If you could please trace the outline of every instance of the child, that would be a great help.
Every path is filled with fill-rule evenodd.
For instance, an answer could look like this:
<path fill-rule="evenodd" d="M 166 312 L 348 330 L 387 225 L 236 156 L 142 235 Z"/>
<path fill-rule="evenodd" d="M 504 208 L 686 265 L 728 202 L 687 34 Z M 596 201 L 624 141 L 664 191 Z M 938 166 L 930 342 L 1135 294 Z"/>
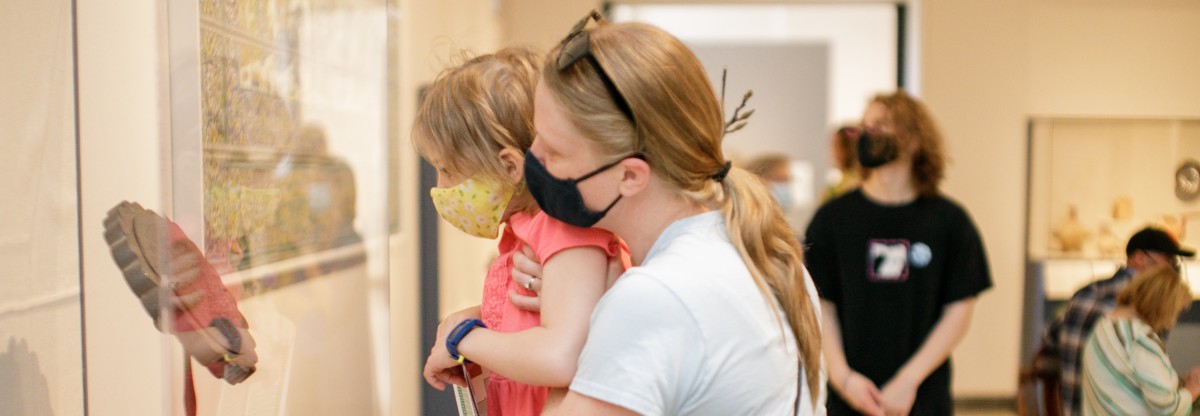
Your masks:
<path fill-rule="evenodd" d="M 585 340 L 592 309 L 605 291 L 610 259 L 623 257 L 623 243 L 608 231 L 572 227 L 543 214 L 524 187 L 524 157 L 533 140 L 533 94 L 540 68 L 540 58 L 529 50 L 511 48 L 476 58 L 442 73 L 429 88 L 416 117 L 412 138 L 417 151 L 438 170 L 438 187 L 430 190 L 434 204 L 442 218 L 465 232 L 483 238 L 495 238 L 500 232 L 499 255 L 488 268 L 481 305 L 451 314 L 440 324 L 437 340 L 427 360 L 423 375 L 434 388 L 444 389 L 446 381 L 462 384 L 458 362 L 471 361 L 491 371 L 487 387 L 487 409 L 490 416 L 539 415 L 546 404 L 562 397 L 574 374 L 576 362 Z M 545 277 L 518 282 L 511 279 L 512 255 L 526 246 L 532 247 L 534 258 L 543 264 Z M 507 296 L 510 291 L 529 296 L 540 286 L 543 315 L 516 308 Z"/>

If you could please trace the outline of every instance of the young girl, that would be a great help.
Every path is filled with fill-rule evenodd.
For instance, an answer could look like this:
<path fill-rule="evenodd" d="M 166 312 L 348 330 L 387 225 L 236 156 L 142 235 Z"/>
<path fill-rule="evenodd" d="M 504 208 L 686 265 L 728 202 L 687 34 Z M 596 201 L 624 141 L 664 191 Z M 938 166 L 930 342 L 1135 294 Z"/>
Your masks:
<path fill-rule="evenodd" d="M 423 372 L 427 382 L 441 390 L 449 380 L 462 385 L 458 363 L 472 361 L 491 371 L 486 390 L 489 416 L 540 414 L 548 399 L 552 402 L 561 397 L 574 374 L 576 363 L 586 336 L 593 307 L 605 290 L 610 258 L 620 258 L 622 243 L 612 234 L 602 230 L 573 227 L 544 215 L 523 187 L 524 156 L 533 141 L 533 94 L 540 66 L 536 55 L 523 49 L 504 49 L 494 54 L 481 56 L 442 73 L 429 89 L 415 120 L 413 139 L 417 151 L 438 170 L 438 186 L 429 192 L 441 217 L 464 232 L 483 238 L 494 238 L 500 233 L 499 254 L 486 275 L 482 305 L 452 314 L 443 321 Z M 532 248 L 534 257 L 544 264 L 544 277 L 519 282 L 510 279 L 514 254 L 526 246 Z M 542 315 L 516 308 L 508 298 L 510 291 L 527 296 L 540 287 Z"/>

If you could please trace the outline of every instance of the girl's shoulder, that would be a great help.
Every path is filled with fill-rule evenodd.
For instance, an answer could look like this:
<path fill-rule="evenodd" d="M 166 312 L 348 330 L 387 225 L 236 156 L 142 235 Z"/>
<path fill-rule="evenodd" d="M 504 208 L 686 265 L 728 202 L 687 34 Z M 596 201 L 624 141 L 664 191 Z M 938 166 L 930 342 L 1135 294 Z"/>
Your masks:
<path fill-rule="evenodd" d="M 601 229 L 576 227 L 562 222 L 539 211 L 533 214 L 523 213 L 513 214 L 510 218 L 509 223 L 518 238 L 533 249 L 539 259 L 544 261 L 556 253 L 566 249 L 580 247 L 596 247 L 602 249 L 610 257 L 618 254 L 622 249 L 623 245 L 617 237 L 610 232 Z"/>

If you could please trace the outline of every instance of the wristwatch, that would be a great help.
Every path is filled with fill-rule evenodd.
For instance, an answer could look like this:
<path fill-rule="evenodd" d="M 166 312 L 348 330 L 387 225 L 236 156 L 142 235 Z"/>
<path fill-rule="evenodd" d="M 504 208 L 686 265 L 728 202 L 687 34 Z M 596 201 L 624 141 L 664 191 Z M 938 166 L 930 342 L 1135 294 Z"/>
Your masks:
<path fill-rule="evenodd" d="M 463 321 L 456 325 L 454 329 L 448 334 L 446 341 L 446 347 L 449 353 L 450 357 L 460 364 L 470 361 L 458 352 L 457 348 L 459 343 L 469 332 L 477 327 L 483 328 L 487 328 L 485 324 L 479 319 L 469 319 Z"/>

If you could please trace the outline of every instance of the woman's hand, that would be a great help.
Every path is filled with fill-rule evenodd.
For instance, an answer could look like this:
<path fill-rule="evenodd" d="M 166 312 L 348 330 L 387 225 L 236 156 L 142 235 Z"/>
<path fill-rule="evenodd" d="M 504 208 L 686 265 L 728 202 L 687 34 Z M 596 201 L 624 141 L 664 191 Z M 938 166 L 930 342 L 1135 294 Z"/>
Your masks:
<path fill-rule="evenodd" d="M 868 415 L 880 416 L 884 415 L 883 398 L 882 394 L 874 382 L 857 372 L 852 371 L 838 389 L 837 389 L 842 398 L 852 407 L 862 413 Z"/>
<path fill-rule="evenodd" d="M 1198 399 L 1200 399 L 1200 366 L 1196 366 L 1191 369 L 1183 381 L 1184 386 L 1192 395 L 1194 403 Z"/>
<path fill-rule="evenodd" d="M 450 383 L 462 386 L 466 386 L 466 381 L 460 370 L 459 363 L 450 356 L 445 344 L 449 332 L 462 321 L 469 319 L 479 319 L 480 314 L 478 306 L 455 312 L 449 315 L 439 324 L 434 344 L 431 349 L 424 368 L 423 375 L 427 383 L 439 390 L 445 390 L 445 383 Z"/>
<path fill-rule="evenodd" d="M 887 383 L 882 390 L 882 402 L 884 413 L 889 416 L 897 415 L 904 416 L 908 415 L 915 400 L 915 396 L 919 383 L 914 383 L 910 381 L 898 378 L 895 378 Z"/>
<path fill-rule="evenodd" d="M 513 259 L 514 266 L 511 272 L 511 279 L 519 285 L 535 293 L 535 296 L 527 296 L 512 290 L 508 291 L 508 296 L 515 306 L 523 310 L 540 313 L 541 306 L 540 299 L 543 272 L 542 265 L 536 260 L 536 256 L 531 247 L 525 245 L 522 250 L 514 254 Z M 614 256 L 609 259 L 606 281 L 606 290 L 612 287 L 625 270 L 620 256 Z"/>
<path fill-rule="evenodd" d="M 540 300 L 541 283 L 543 274 L 542 265 L 536 260 L 536 256 L 531 247 L 526 245 L 521 250 L 513 255 L 514 266 L 511 273 L 511 279 L 519 285 L 535 293 L 535 296 L 527 296 L 510 289 L 508 296 L 513 304 L 520 309 L 532 312 L 540 312 L 541 307 Z"/>

